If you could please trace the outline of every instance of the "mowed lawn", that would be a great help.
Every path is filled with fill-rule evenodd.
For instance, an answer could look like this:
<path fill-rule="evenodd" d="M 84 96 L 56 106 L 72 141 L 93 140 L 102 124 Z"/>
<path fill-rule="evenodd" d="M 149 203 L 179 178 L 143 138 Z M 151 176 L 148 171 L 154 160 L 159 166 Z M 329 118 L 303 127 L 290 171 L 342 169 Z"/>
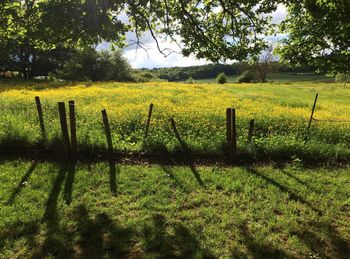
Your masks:
<path fill-rule="evenodd" d="M 17 160 L 1 161 L 0 169 L 0 258 L 153 258 L 207 258 L 222 257 L 247 258 L 348 258 L 350 251 L 350 168 L 303 168 L 298 161 L 288 165 L 276 165 L 235 167 L 186 165 L 182 166 L 155 165 L 131 165 L 111 163 L 54 163 Z"/>
<path fill-rule="evenodd" d="M 12 150 L 16 152 L 25 149 L 30 150 L 47 147 L 53 150 L 60 148 L 60 129 L 57 102 L 76 100 L 78 145 L 81 151 L 106 149 L 106 139 L 100 110 L 106 109 L 109 118 L 114 149 L 121 152 L 175 153 L 182 152 L 183 148 L 173 132 L 169 119 L 174 118 L 181 136 L 191 152 L 205 154 L 224 154 L 226 149 L 226 131 L 225 112 L 228 107 L 235 108 L 237 117 L 238 153 L 262 159 L 269 157 L 296 158 L 316 161 L 344 161 L 350 159 L 350 88 L 340 84 L 313 83 L 307 82 L 252 84 L 193 84 L 158 82 L 133 84 L 119 83 L 93 83 L 65 85 L 58 83 L 60 87 L 44 84 L 20 85 L 2 85 L 0 95 L 0 149 L 7 151 Z M 34 96 L 40 96 L 42 104 L 48 139 L 44 144 L 42 139 L 34 100 Z M 316 93 L 320 93 L 314 116 L 316 120 L 312 122 L 307 143 L 304 142 L 312 107 Z M 148 111 L 150 103 L 154 106 L 148 138 L 144 137 Z M 248 126 L 251 119 L 255 119 L 255 126 L 251 143 L 247 142 Z"/>

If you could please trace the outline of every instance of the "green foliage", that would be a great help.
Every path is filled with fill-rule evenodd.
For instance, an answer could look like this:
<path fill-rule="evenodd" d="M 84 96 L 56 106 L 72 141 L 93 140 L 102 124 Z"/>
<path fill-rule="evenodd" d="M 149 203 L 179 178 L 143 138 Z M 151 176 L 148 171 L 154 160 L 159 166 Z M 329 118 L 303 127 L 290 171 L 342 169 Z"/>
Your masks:
<path fill-rule="evenodd" d="M 350 20 L 349 16 L 350 10 L 350 5 L 348 0 L 329 0 L 325 1 L 317 0 L 308 0 L 289 4 L 287 20 L 282 24 L 281 28 L 282 32 L 288 34 L 288 37 L 284 39 L 279 51 L 284 61 L 296 66 L 305 65 L 317 66 L 318 71 L 332 75 L 339 73 L 350 73 L 350 43 L 349 39 L 350 31 Z"/>
<path fill-rule="evenodd" d="M 165 2 L 160 0 L 113 1 L 69 0 L 50 1 L 44 0 L 18 1 L 4 0 L 0 2 L 0 69 L 20 71 L 25 77 L 31 78 L 37 74 L 33 67 L 38 57 L 44 58 L 47 51 L 62 49 L 82 49 L 95 46 L 103 41 L 109 42 L 119 47 L 125 44 L 125 36 L 128 31 L 137 32 L 135 44 L 142 45 L 140 40 L 145 31 L 151 31 L 151 35 L 157 41 L 156 35 L 165 35 L 182 43 L 182 53 L 186 56 L 193 54 L 198 58 L 204 58 L 214 62 L 230 60 L 243 61 L 258 55 L 268 44 L 260 35 L 274 35 L 276 26 L 271 22 L 273 13 L 279 4 L 287 4 L 289 15 L 287 20 L 282 26 L 282 32 L 290 35 L 285 40 L 280 52 L 284 60 L 295 66 L 306 64 L 317 67 L 320 71 L 332 74 L 341 73 L 349 73 L 349 61 L 350 57 L 348 36 L 350 32 L 349 21 L 350 6 L 347 0 L 329 0 L 287 1 L 283 0 L 213 1 L 184 1 L 170 0 Z M 182 71 L 169 76 L 168 81 L 186 80 L 191 76 L 196 79 L 196 75 Z M 157 45 L 160 52 L 167 56 L 169 51 Z M 128 16 L 125 22 L 119 20 L 122 14 Z M 215 71 L 216 75 L 220 72 L 230 75 L 225 71 Z"/>
<path fill-rule="evenodd" d="M 129 4 L 127 12 L 131 19 L 133 26 L 137 28 L 137 32 L 151 30 L 154 36 L 158 32 L 170 36 L 172 40 L 179 39 L 182 43 L 182 53 L 186 56 L 193 54 L 198 58 L 205 58 L 213 62 L 229 60 L 245 60 L 250 55 L 258 54 L 265 45 L 265 41 L 260 37 L 255 37 L 259 34 L 272 34 L 271 13 L 277 9 L 278 4 L 285 1 L 270 0 L 228 1 L 206 1 L 202 0 L 198 1 L 194 0 L 184 1 L 171 0 L 165 2 L 160 0 L 150 1 L 138 0 L 129 2 Z M 163 54 L 168 54 L 164 50 Z"/>
<path fill-rule="evenodd" d="M 216 76 L 217 83 L 222 84 L 228 83 L 227 82 L 227 76 L 223 73 L 219 73 L 221 74 L 218 74 L 217 78 Z"/>
<path fill-rule="evenodd" d="M 157 68 L 150 70 L 160 78 L 167 80 L 171 82 L 174 81 L 187 81 L 191 76 L 194 80 L 210 78 L 214 78 L 220 73 L 224 73 L 227 75 L 234 75 L 238 73 L 248 65 L 244 63 L 241 64 L 239 63 L 235 63 L 231 65 L 217 64 L 211 64 L 199 66 L 182 67 L 162 68 Z"/>
<path fill-rule="evenodd" d="M 67 62 L 63 65 L 61 69 L 56 70 L 55 74 L 57 78 L 68 80 L 77 81 L 112 81 L 110 80 L 119 81 L 131 81 L 131 69 L 128 63 L 125 58 L 123 58 L 121 51 L 117 50 L 113 51 L 104 51 L 98 52 L 94 49 L 91 48 L 78 52 Z"/>
<path fill-rule="evenodd" d="M 252 70 L 256 69 L 255 65 L 246 63 L 234 63 L 230 65 L 218 64 L 211 64 L 199 66 L 183 67 L 161 68 L 156 68 L 151 70 L 145 69 L 140 71 L 146 71 L 161 79 L 167 80 L 171 82 L 176 81 L 186 81 L 191 77 L 195 80 L 211 79 L 215 79 L 219 73 L 225 73 L 226 76 L 236 76 L 247 70 Z M 306 66 L 302 66 L 298 67 L 290 66 L 286 64 L 280 64 L 277 62 L 269 62 L 268 65 L 271 69 L 269 70 L 284 73 L 309 73 L 315 71 L 317 67 Z"/>
<path fill-rule="evenodd" d="M 242 74 L 238 79 L 238 83 L 251 83 L 254 79 L 255 81 L 255 74 L 254 72 L 250 70 L 247 70 L 242 73 Z"/>
<path fill-rule="evenodd" d="M 112 8 L 115 12 L 116 4 L 106 2 L 102 5 L 99 1 L 78 0 L 70 1 L 65 0 L 53 1 L 34 0 L 28 1 L 15 1 L 5 0 L 0 2 L 0 69 L 20 71 L 25 78 L 32 78 L 36 76 L 47 75 L 48 71 L 61 67 L 63 61 L 69 59 L 66 55 L 67 50 L 75 50 L 85 48 L 90 46 L 94 46 L 104 40 L 119 43 L 123 43 L 123 37 L 126 31 L 127 26 L 114 17 L 117 13 L 111 15 Z M 63 54 L 60 50 L 65 50 Z"/>
<path fill-rule="evenodd" d="M 188 84 L 192 84 L 196 83 L 194 79 L 191 77 L 186 81 Z"/>
<path fill-rule="evenodd" d="M 340 82 L 349 83 L 350 81 L 350 74 L 337 74 L 335 80 L 337 81 L 335 82 Z"/>

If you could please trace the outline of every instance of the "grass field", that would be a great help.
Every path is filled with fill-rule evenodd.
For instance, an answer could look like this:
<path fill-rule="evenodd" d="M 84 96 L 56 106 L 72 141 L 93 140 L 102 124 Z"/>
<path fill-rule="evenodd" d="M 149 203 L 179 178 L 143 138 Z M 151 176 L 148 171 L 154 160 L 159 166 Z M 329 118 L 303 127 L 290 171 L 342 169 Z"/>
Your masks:
<path fill-rule="evenodd" d="M 225 139 L 225 111 L 227 107 L 236 107 L 239 153 L 257 158 L 278 157 L 292 159 L 335 161 L 349 160 L 350 154 L 350 109 L 350 89 L 340 84 L 307 83 L 231 84 L 223 85 L 211 84 L 157 83 L 137 84 L 107 83 L 71 85 L 66 87 L 48 86 L 44 84 L 17 87 L 12 85 L 2 85 L 0 95 L 0 147 L 3 151 L 39 148 L 43 147 L 34 99 L 35 96 L 40 96 L 43 104 L 44 115 L 48 136 L 47 146 L 54 150 L 59 148 L 60 131 L 57 101 L 75 100 L 77 105 L 78 142 L 80 150 L 90 150 L 105 149 L 106 143 L 101 115 L 101 109 L 107 109 L 111 126 L 113 143 L 115 150 L 125 152 L 138 152 L 173 153 L 182 152 L 183 148 L 175 137 L 170 125 L 169 118 L 174 117 L 181 136 L 191 152 L 205 154 L 224 154 L 226 149 Z M 304 139 L 313 101 L 316 93 L 320 93 L 315 115 L 317 121 L 313 122 L 310 132 L 310 140 L 305 144 Z M 145 124 L 150 102 L 155 104 L 149 137 L 144 139 Z M 253 118 L 257 121 L 252 144 L 247 142 L 248 123 Z"/>
<path fill-rule="evenodd" d="M 299 163 L 282 166 L 275 165 L 238 167 L 204 166 L 131 165 L 100 163 L 54 163 L 17 160 L 9 160 L 0 162 L 0 258 L 184 258 L 228 258 L 347 258 L 350 252 L 350 218 L 350 167 L 333 169 L 321 167 L 312 169 L 303 168 Z"/>
<path fill-rule="evenodd" d="M 151 83 L 139 84 L 105 83 L 67 84 L 62 82 L 50 83 L 0 83 L 0 154 L 30 150 L 35 160 L 2 157 L 0 164 L 0 258 L 207 258 L 346 258 L 350 252 L 350 169 L 348 164 L 350 157 L 350 89 L 338 84 L 301 82 L 258 84 L 213 84 Z M 266 162 L 262 164 L 247 163 L 243 166 L 229 167 L 219 163 L 207 166 L 190 162 L 180 165 L 168 164 L 164 161 L 138 161 L 136 166 L 129 160 L 103 162 L 83 161 L 57 161 L 38 159 L 32 149 L 49 148 L 56 156 L 61 149 L 57 101 L 76 100 L 79 151 L 83 153 L 106 148 L 106 142 L 101 115 L 101 109 L 107 109 L 112 131 L 112 139 L 115 150 L 124 152 L 177 153 L 187 152 L 222 155 L 226 152 L 225 139 L 225 111 L 227 107 L 236 107 L 239 155 L 245 155 Z M 48 136 L 47 143 L 42 142 L 34 99 L 35 95 L 41 97 Z M 320 94 L 308 143 L 304 142 L 306 128 L 316 92 Z M 155 104 L 149 137 L 145 140 L 144 133 L 149 103 Z M 169 122 L 170 117 L 174 118 L 187 149 L 175 137 Z M 247 141 L 248 122 L 253 118 L 257 121 L 252 144 Z M 327 164 L 338 165 L 331 168 Z"/>
<path fill-rule="evenodd" d="M 269 73 L 267 79 L 270 82 L 282 83 L 291 82 L 317 82 L 328 81 L 332 79 L 326 77 L 326 76 L 314 74 L 312 73 L 281 73 Z M 216 77 L 211 79 L 201 79 L 195 80 L 197 84 L 198 83 L 217 83 Z M 233 76 L 228 76 L 228 82 L 231 83 L 235 83 L 237 82 L 240 75 L 235 75 Z"/>

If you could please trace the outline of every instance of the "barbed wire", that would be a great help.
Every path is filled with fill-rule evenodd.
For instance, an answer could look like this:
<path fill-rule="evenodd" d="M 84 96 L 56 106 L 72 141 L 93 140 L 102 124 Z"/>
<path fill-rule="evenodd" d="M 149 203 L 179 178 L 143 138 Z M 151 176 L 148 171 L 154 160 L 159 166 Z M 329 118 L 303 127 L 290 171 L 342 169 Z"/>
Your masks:
<path fill-rule="evenodd" d="M 324 122 L 339 123 L 350 123 L 350 120 L 335 120 L 319 119 L 313 118 L 314 121 L 319 122 Z"/>

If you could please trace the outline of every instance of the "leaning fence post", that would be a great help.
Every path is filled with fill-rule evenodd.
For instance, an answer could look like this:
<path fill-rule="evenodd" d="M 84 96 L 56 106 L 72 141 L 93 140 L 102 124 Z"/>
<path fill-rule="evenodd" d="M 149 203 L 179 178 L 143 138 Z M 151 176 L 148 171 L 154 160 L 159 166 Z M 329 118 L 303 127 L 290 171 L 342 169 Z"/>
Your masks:
<path fill-rule="evenodd" d="M 235 109 L 231 108 L 227 108 L 226 113 L 226 135 L 228 150 L 230 158 L 234 158 L 235 154 L 236 156 L 237 148 L 237 137 L 236 124 L 236 120 Z"/>
<path fill-rule="evenodd" d="M 76 127 L 76 121 L 75 108 L 75 104 L 74 100 L 70 100 L 72 101 L 69 101 L 69 114 L 70 124 L 71 142 L 71 151 L 74 153 L 78 152 L 77 151 L 77 144 Z"/>
<path fill-rule="evenodd" d="M 307 129 L 306 135 L 305 138 L 305 142 L 309 141 L 308 140 L 308 138 L 309 130 L 310 130 L 313 119 L 314 112 L 316 107 L 316 105 L 318 98 L 318 92 L 315 97 L 314 103 L 313 105 L 311 114 Z"/>
<path fill-rule="evenodd" d="M 68 154 L 70 145 L 69 136 L 67 122 L 67 118 L 66 114 L 65 103 L 63 102 L 58 102 L 59 113 L 60 119 L 61 131 L 62 135 L 62 139 L 66 154 L 67 152 Z"/>
<path fill-rule="evenodd" d="M 153 106 L 154 106 L 152 102 L 149 107 L 148 119 L 147 120 L 145 134 L 145 138 L 148 136 L 149 128 L 152 114 L 153 110 Z"/>
<path fill-rule="evenodd" d="M 252 139 L 253 132 L 254 128 L 255 120 L 253 119 L 251 119 L 249 125 L 248 138 L 248 142 L 251 143 Z"/>
<path fill-rule="evenodd" d="M 105 129 L 105 131 L 107 142 L 108 150 L 110 154 L 111 155 L 113 151 L 113 146 L 112 142 L 111 135 L 110 127 L 106 110 L 102 110 L 102 117 Z"/>
<path fill-rule="evenodd" d="M 43 140 L 46 142 L 47 138 L 47 136 L 44 121 L 42 108 L 39 96 L 36 96 L 35 99 L 38 115 L 40 126 L 41 131 Z"/>

